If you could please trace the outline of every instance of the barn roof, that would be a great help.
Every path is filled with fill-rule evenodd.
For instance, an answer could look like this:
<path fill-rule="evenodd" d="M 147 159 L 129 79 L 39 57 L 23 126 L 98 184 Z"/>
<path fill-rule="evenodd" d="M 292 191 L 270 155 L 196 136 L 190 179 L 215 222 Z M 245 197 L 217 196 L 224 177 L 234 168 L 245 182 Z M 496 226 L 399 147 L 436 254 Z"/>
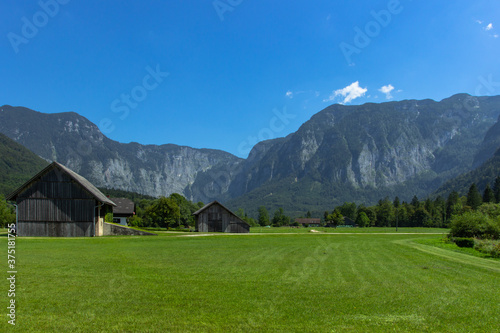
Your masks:
<path fill-rule="evenodd" d="M 316 224 L 321 223 L 321 219 L 319 218 L 296 218 L 295 221 L 296 222 L 300 224 Z"/>
<path fill-rule="evenodd" d="M 86 179 L 82 176 L 61 164 L 57 162 L 53 162 L 29 180 L 15 191 L 9 195 L 6 199 L 10 201 L 15 200 L 19 194 L 23 192 L 26 188 L 45 174 L 52 170 L 56 168 L 60 169 L 92 195 L 97 201 L 114 206 L 117 205 L 107 197 L 92 184 Z"/>
<path fill-rule="evenodd" d="M 244 223 L 249 224 L 243 220 L 234 213 L 229 209 L 217 201 L 212 201 L 212 202 L 206 205 L 197 211 L 192 214 L 194 215 L 198 215 L 210 207 L 215 204 L 217 204 L 224 208 L 226 210 L 232 215 L 237 218 Z"/>
<path fill-rule="evenodd" d="M 135 205 L 133 201 L 129 199 L 125 198 L 110 198 L 116 205 L 117 206 L 113 208 L 113 212 L 114 214 L 133 215 L 134 213 L 134 209 Z"/>

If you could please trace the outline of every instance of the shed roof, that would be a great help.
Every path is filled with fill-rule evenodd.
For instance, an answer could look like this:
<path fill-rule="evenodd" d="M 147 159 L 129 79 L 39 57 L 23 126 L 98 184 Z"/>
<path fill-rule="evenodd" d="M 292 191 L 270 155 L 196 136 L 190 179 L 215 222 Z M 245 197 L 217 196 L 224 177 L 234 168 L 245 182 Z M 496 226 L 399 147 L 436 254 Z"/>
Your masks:
<path fill-rule="evenodd" d="M 6 199 L 10 201 L 15 200 L 19 194 L 23 192 L 26 188 L 45 174 L 54 169 L 57 168 L 68 175 L 72 179 L 81 186 L 94 197 L 97 201 L 114 206 L 116 206 L 116 204 L 108 198 L 92 184 L 86 179 L 82 176 L 78 174 L 70 169 L 59 163 L 54 161 L 49 165 L 37 174 L 16 190 L 7 197 Z"/>

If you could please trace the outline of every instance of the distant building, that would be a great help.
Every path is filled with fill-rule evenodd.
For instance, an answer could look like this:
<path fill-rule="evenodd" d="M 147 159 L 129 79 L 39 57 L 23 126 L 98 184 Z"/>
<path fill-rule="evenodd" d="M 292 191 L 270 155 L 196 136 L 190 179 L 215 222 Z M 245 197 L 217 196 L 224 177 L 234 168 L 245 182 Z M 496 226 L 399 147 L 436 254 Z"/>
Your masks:
<path fill-rule="evenodd" d="M 132 200 L 125 198 L 111 198 L 110 200 L 116 204 L 116 207 L 113 207 L 113 222 L 126 226 L 127 226 L 127 219 L 131 217 L 135 214 L 135 204 Z"/>
<path fill-rule="evenodd" d="M 199 232 L 216 232 L 239 233 L 248 233 L 250 229 L 249 223 L 248 224 L 227 208 L 217 201 L 213 201 L 194 213 L 193 214 L 196 220 L 196 230 Z"/>
<path fill-rule="evenodd" d="M 319 218 L 297 218 L 296 217 L 295 222 L 302 226 L 316 227 L 320 227 L 321 225 L 321 219 Z"/>
<path fill-rule="evenodd" d="M 344 217 L 344 226 L 349 227 L 358 227 L 358 226 L 355 222 L 355 221 L 347 217 Z"/>
<path fill-rule="evenodd" d="M 102 236 L 104 232 L 104 224 L 105 214 L 111 211 L 115 203 L 108 198 L 87 180 L 73 171 L 57 162 L 53 162 L 27 182 L 7 197 L 7 201 L 15 201 L 17 205 L 17 236 L 71 237 L 94 236 Z"/>

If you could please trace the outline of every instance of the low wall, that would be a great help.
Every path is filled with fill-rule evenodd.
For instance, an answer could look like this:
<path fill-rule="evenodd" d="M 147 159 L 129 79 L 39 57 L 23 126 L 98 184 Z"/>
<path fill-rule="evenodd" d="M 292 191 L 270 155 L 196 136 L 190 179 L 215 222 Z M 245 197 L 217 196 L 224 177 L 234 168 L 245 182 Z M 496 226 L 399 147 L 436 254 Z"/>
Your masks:
<path fill-rule="evenodd" d="M 115 235 L 131 235 L 142 236 L 147 235 L 156 236 L 156 234 L 138 230 L 129 228 L 124 226 L 117 225 L 104 222 L 104 236 Z"/>

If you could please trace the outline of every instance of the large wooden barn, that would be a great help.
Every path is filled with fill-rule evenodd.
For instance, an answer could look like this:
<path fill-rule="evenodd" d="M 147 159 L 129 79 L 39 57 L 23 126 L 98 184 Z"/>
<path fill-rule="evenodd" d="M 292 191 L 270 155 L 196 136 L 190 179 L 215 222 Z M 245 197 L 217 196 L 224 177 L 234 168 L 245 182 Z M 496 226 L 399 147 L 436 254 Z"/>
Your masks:
<path fill-rule="evenodd" d="M 87 180 L 73 171 L 57 162 L 53 162 L 14 192 L 8 196 L 7 200 L 17 202 L 17 236 L 24 236 L 71 237 L 94 236 L 102 236 L 104 231 L 104 220 L 106 212 L 110 212 L 115 204 Z"/>
<path fill-rule="evenodd" d="M 239 233 L 248 233 L 250 229 L 249 223 L 248 224 L 227 208 L 217 201 L 213 201 L 194 213 L 196 221 L 196 230 L 199 232 L 216 232 Z"/>

